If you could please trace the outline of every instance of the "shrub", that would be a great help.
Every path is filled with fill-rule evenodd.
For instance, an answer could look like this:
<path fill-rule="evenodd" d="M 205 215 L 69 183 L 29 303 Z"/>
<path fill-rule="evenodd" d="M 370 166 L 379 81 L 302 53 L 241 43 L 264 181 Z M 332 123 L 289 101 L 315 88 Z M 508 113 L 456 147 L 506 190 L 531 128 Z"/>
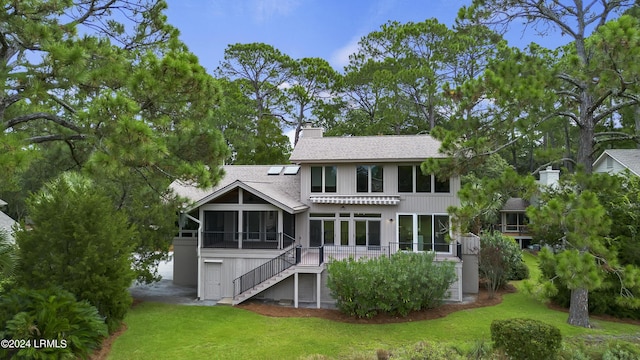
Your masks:
<path fill-rule="evenodd" d="M 560 330 L 556 327 L 534 319 L 516 318 L 504 320 L 494 320 L 491 324 L 491 336 L 494 343 L 494 348 L 499 349 L 503 349 L 508 356 L 515 359 L 549 359 L 556 358 L 562 342 Z"/>
<path fill-rule="evenodd" d="M 512 268 L 511 269 L 509 275 L 508 280 L 523 280 L 528 279 L 530 275 L 528 266 L 522 260 L 517 262 L 516 262 Z"/>
<path fill-rule="evenodd" d="M 50 183 L 40 192 L 30 197 L 27 203 L 29 213 L 34 225 L 32 230 L 17 231 L 16 240 L 19 247 L 18 270 L 16 274 L 16 281 L 20 286 L 37 289 L 52 286 L 58 286 L 72 293 L 80 300 L 86 300 L 96 307 L 101 315 L 105 318 L 110 331 L 115 331 L 131 305 L 131 297 L 128 291 L 134 277 L 131 262 L 132 241 L 134 233 L 124 212 L 118 211 L 103 191 L 81 175 L 67 174 Z"/>
<path fill-rule="evenodd" d="M 640 349 L 637 344 L 627 342 L 619 341 L 614 341 L 607 344 L 607 348 L 604 353 L 602 357 L 603 360 L 633 360 L 640 359 Z"/>
<path fill-rule="evenodd" d="M 522 258 L 522 253 L 518 245 L 513 238 L 505 236 L 498 232 L 487 232 L 480 235 L 479 277 L 485 282 L 490 297 L 493 297 L 497 289 L 504 287 L 509 280 L 519 278 L 524 276 L 528 277 L 528 272 Z"/>
<path fill-rule="evenodd" d="M 96 348 L 100 345 L 101 339 L 107 335 L 107 326 L 95 307 L 85 301 L 77 302 L 73 294 L 61 289 L 30 290 L 22 288 L 13 290 L 0 298 L 0 324 L 6 324 L 0 330 L 0 338 L 27 340 L 31 346 L 20 349 L 0 348 L 0 358 L 7 359 L 52 359 L 86 357 Z M 49 346 L 36 346 L 42 340 L 49 341 Z"/>
<path fill-rule="evenodd" d="M 459 354 L 453 349 L 440 344 L 432 344 L 424 342 L 421 342 L 413 346 L 404 347 L 391 351 L 391 359 L 408 360 L 418 359 L 433 360 L 460 360 L 467 358 Z"/>
<path fill-rule="evenodd" d="M 328 287 L 331 291 L 331 295 L 336 299 L 338 309 L 347 314 L 360 317 L 371 317 L 380 312 L 396 315 L 406 316 L 410 311 L 436 307 L 440 305 L 450 286 L 456 279 L 453 262 L 434 262 L 434 253 L 417 253 L 399 252 L 389 257 L 384 257 L 359 261 L 351 259 L 332 262 L 328 264 Z"/>

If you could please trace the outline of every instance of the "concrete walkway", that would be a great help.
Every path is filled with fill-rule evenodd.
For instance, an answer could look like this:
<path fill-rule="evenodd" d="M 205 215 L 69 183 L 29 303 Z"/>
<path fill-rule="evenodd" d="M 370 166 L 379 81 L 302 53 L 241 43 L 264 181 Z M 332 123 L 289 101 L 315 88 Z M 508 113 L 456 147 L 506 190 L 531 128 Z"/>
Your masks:
<path fill-rule="evenodd" d="M 161 262 L 158 267 L 158 272 L 162 277 L 161 281 L 147 285 L 145 284 L 134 283 L 129 289 L 133 298 L 144 301 L 155 302 L 169 303 L 173 304 L 207 306 L 216 305 L 216 301 L 203 301 L 197 300 L 197 291 L 195 287 L 191 287 L 181 286 L 173 284 L 173 264 L 172 253 L 170 253 L 171 259 L 165 262 Z"/>

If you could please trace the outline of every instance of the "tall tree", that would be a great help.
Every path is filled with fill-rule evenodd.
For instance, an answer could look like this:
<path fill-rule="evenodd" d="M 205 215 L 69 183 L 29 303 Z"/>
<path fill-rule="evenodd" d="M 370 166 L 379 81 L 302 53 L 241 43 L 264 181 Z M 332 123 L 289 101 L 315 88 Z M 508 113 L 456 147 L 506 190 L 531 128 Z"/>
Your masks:
<path fill-rule="evenodd" d="M 619 229 L 612 230 L 612 217 L 618 209 L 616 205 L 610 204 L 603 206 L 599 198 L 606 199 L 614 197 L 620 200 L 625 199 L 625 194 L 619 193 L 621 189 L 619 180 L 608 175 L 595 174 L 591 176 L 581 173 L 561 181 L 557 189 L 543 195 L 540 208 L 530 207 L 527 213 L 531 220 L 530 226 L 537 237 L 543 236 L 550 245 L 562 250 L 554 254 L 547 248 L 540 254 L 541 268 L 552 274 L 551 278 L 543 281 L 544 288 L 548 295 L 556 294 L 559 286 L 565 286 L 570 290 L 570 305 L 568 323 L 589 328 L 589 291 L 600 289 L 606 282 L 610 274 L 615 274 L 616 284 L 607 284 L 618 289 L 616 298 L 609 300 L 625 307 L 638 309 L 640 301 L 633 293 L 638 291 L 640 273 L 637 267 L 629 263 L 621 265 L 617 252 L 621 239 L 613 239 L 609 236 L 620 233 Z M 637 228 L 637 224 L 616 222 L 616 228 Z M 601 195 L 596 194 L 593 190 L 603 191 Z M 627 203 L 626 209 L 635 207 Z M 555 279 L 559 280 L 559 285 L 554 284 Z M 582 288 L 587 291 L 575 291 Z"/>
<path fill-rule="evenodd" d="M 294 62 L 291 58 L 270 45 L 259 43 L 229 45 L 225 51 L 224 60 L 216 70 L 216 75 L 226 80 L 236 82 L 240 92 L 235 95 L 247 97 L 251 102 L 251 108 L 243 109 L 250 111 L 249 116 L 246 120 L 253 122 L 243 127 L 252 131 L 248 135 L 254 139 L 256 146 L 249 154 L 241 156 L 251 163 L 260 164 L 286 163 L 290 149 L 288 138 L 282 133 L 281 126 L 287 126 L 285 114 L 286 99 L 284 95 L 284 90 L 289 84 Z M 245 103 L 240 98 L 234 98 L 235 103 Z"/>
<path fill-rule="evenodd" d="M 285 88 L 285 95 L 288 100 L 286 110 L 288 118 L 287 124 L 295 128 L 294 145 L 298 142 L 299 137 L 303 124 L 310 121 L 314 118 L 317 119 L 322 117 L 324 105 L 332 102 L 332 99 L 335 95 L 331 93 L 336 83 L 340 78 L 339 74 L 334 70 L 326 60 L 318 58 L 304 58 L 294 62 L 291 78 L 289 82 L 289 86 Z"/>
<path fill-rule="evenodd" d="M 221 135 L 212 125 L 211 109 L 221 99 L 217 82 L 198 64 L 198 60 L 178 39 L 178 31 L 166 23 L 164 1 L 147 0 L 139 1 L 96 0 L 71 2 L 39 0 L 8 2 L 0 12 L 3 28 L 0 34 L 0 80 L 3 86 L 0 96 L 0 163 L 6 171 L 1 174 L 0 191 L 20 189 L 20 180 L 27 170 L 42 174 L 40 185 L 50 177 L 71 168 L 80 169 L 108 184 L 109 194 L 129 216 L 149 237 L 131 239 L 147 248 L 137 260 L 141 268 L 147 269 L 159 259 L 170 244 L 169 231 L 149 232 L 150 214 L 169 214 L 168 208 L 175 206 L 173 196 L 166 191 L 169 183 L 175 179 L 194 180 L 203 186 L 214 184 L 220 178 L 219 165 L 227 153 Z M 175 213 L 170 216 L 153 216 L 152 225 L 162 228 L 173 227 Z M 51 151 L 60 155 L 59 166 L 46 175 L 36 168 L 51 165 L 43 162 L 53 158 Z M 150 213 L 140 214 L 141 209 L 147 209 Z M 32 190 L 38 189 L 38 184 L 32 184 Z M 129 207 L 134 203 L 146 206 Z"/>
<path fill-rule="evenodd" d="M 590 175 L 596 150 L 594 146 L 599 135 L 595 132 L 598 125 L 618 114 L 621 109 L 638 104 L 638 57 L 640 53 L 640 39 L 637 20 L 630 16 L 623 16 L 616 20 L 607 22 L 612 15 L 632 6 L 633 0 L 609 0 L 584 2 L 577 0 L 475 0 L 470 7 L 461 9 L 459 17 L 497 26 L 519 20 L 543 33 L 551 29 L 570 37 L 571 43 L 562 49 L 561 60 L 551 67 L 546 68 L 538 46 L 529 46 L 530 56 L 524 57 L 522 52 L 515 49 L 506 49 L 503 60 L 495 65 L 485 78 L 488 86 L 492 88 L 493 97 L 503 105 L 510 103 L 516 105 L 509 110 L 508 122 L 500 124 L 514 130 L 514 142 L 518 141 L 521 134 L 535 134 L 538 124 L 560 117 L 568 119 L 578 128 L 576 162 Z M 569 323 L 581 326 L 588 326 L 588 298 L 589 284 L 583 282 L 584 286 L 574 286 L 572 290 Z M 589 253 L 592 247 L 597 248 L 597 241 L 583 243 L 576 250 L 581 258 Z M 590 200 L 577 195 L 575 201 L 586 204 Z M 584 232 L 588 230 L 577 224 L 576 232 Z"/>
<path fill-rule="evenodd" d="M 108 324 L 110 332 L 116 330 L 131 304 L 131 297 L 128 290 L 135 276 L 131 266 L 132 255 L 131 250 L 135 244 L 130 241 L 135 235 L 135 227 L 131 227 L 126 213 L 116 209 L 105 192 L 89 179 L 77 173 L 66 173 L 49 183 L 39 192 L 30 197 L 28 203 L 29 213 L 34 225 L 32 230 L 23 229 L 16 233 L 16 242 L 19 248 L 17 282 L 23 287 L 34 289 L 42 289 L 53 286 L 62 288 L 72 293 L 79 299 L 88 301 L 95 306 Z"/>
<path fill-rule="evenodd" d="M 483 98 L 477 93 L 474 101 L 462 102 L 458 94 L 482 74 L 488 61 L 495 52 L 496 44 L 501 39 L 498 34 L 479 24 L 458 24 L 451 29 L 433 18 L 417 23 L 406 23 L 390 22 L 361 39 L 358 52 L 352 55 L 346 70 L 343 91 L 345 102 L 349 104 L 343 127 L 373 134 L 378 133 L 398 134 L 431 131 L 437 126 L 443 126 L 450 129 L 469 122 Z M 473 91 L 481 90 L 478 85 Z"/>
<path fill-rule="evenodd" d="M 556 99 L 554 106 L 547 115 L 566 117 L 577 126 L 579 133 L 576 161 L 590 174 L 595 154 L 594 144 L 600 135 L 596 133 L 596 127 L 617 114 L 620 110 L 638 103 L 637 79 L 639 54 L 638 23 L 633 17 L 624 16 L 614 21 L 609 21 L 611 16 L 628 8 L 634 3 L 630 0 L 612 0 L 583 2 L 576 0 L 559 1 L 555 0 L 536 1 L 530 0 L 476 0 L 470 7 L 461 9 L 460 17 L 496 26 L 505 25 L 520 19 L 543 35 L 552 30 L 570 38 L 571 43 L 562 50 L 562 60 L 551 71 L 550 89 Z M 525 85 L 527 76 L 508 64 L 495 74 L 497 82 L 510 78 L 506 92 Z M 528 95 L 527 91 L 510 94 L 519 100 L 526 99 Z M 511 63 L 519 60 L 514 52 Z"/>
<path fill-rule="evenodd" d="M 452 31 L 435 19 L 430 19 L 423 22 L 402 24 L 398 22 L 390 22 L 381 26 L 380 30 L 373 32 L 360 39 L 358 52 L 351 55 L 349 64 L 346 69 L 344 93 L 348 103 L 356 104 L 357 108 L 353 110 L 366 116 L 366 123 L 356 126 L 368 128 L 370 133 L 385 133 L 389 134 L 414 133 L 432 128 L 444 118 L 438 109 L 441 101 L 441 87 L 450 75 L 445 63 L 449 48 L 447 44 L 451 41 Z"/>

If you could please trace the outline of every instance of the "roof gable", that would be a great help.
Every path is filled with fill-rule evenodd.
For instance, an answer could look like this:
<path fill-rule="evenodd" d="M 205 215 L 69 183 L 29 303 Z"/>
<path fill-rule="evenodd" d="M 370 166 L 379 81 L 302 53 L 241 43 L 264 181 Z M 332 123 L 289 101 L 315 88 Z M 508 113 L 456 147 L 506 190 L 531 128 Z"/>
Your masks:
<path fill-rule="evenodd" d="M 640 149 L 606 149 L 598 158 L 594 163 L 594 168 L 598 167 L 607 157 L 609 157 L 624 167 L 628 169 L 633 173 L 638 176 L 640 176 Z"/>
<path fill-rule="evenodd" d="M 207 189 L 200 189 L 194 184 L 187 184 L 178 180 L 171 184 L 171 189 L 178 195 L 190 200 L 193 204 L 188 207 L 187 212 L 195 209 L 237 188 L 241 188 L 252 193 L 281 208 L 291 213 L 296 213 L 304 210 L 309 207 L 301 202 L 299 191 L 300 185 L 299 174 L 291 175 L 268 175 L 269 169 L 273 166 L 254 166 L 232 165 L 223 167 L 226 174 L 217 186 Z"/>

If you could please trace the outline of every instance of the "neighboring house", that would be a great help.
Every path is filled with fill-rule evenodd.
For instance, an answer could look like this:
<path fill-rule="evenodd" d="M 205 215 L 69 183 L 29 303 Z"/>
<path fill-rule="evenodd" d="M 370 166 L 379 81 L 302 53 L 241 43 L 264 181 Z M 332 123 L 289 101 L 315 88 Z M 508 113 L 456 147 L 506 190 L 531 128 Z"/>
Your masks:
<path fill-rule="evenodd" d="M 4 212 L 0 211 L 0 231 L 6 231 L 6 232 L 9 236 L 9 240 L 14 243 L 13 231 L 13 227 L 17 224 L 15 220 L 14 220 L 6 214 Z M 5 206 L 7 206 L 7 203 L 0 199 L 0 210 L 4 209 Z"/>
<path fill-rule="evenodd" d="M 593 165 L 593 173 L 603 173 L 616 174 L 627 170 L 636 175 L 636 176 L 640 176 L 640 149 L 607 149 L 597 158 Z"/>
<path fill-rule="evenodd" d="M 526 215 L 526 208 L 532 203 L 529 200 L 520 198 L 509 198 L 506 202 L 500 212 L 500 223 L 495 225 L 495 229 L 501 232 L 505 235 L 512 237 L 516 240 L 522 249 L 528 248 L 532 240 L 532 236 L 528 228 L 529 220 Z M 547 188 L 556 186 L 559 180 L 559 170 L 553 170 L 550 166 L 540 172 L 540 178 L 538 183 L 542 191 Z"/>
<path fill-rule="evenodd" d="M 512 237 L 517 241 L 521 249 L 527 248 L 530 244 L 533 236 L 528 229 L 528 219 L 526 215 L 526 208 L 530 205 L 530 201 L 520 198 L 509 198 L 500 211 L 500 223 L 495 226 L 495 229 L 501 232 L 505 235 Z"/>
<path fill-rule="evenodd" d="M 420 165 L 426 158 L 441 158 L 440 143 L 427 135 L 401 136 L 323 137 L 322 129 L 306 127 L 290 158 L 293 165 L 265 166 L 224 166 L 225 177 L 214 189 L 201 190 L 191 185 L 175 182 L 172 186 L 173 191 L 193 202 L 184 209 L 179 236 L 174 239 L 174 283 L 197 286 L 198 298 L 205 300 L 223 300 L 236 304 L 252 297 L 290 303 L 311 302 L 318 305 L 334 303 L 326 286 L 327 277 L 326 262 L 336 258 L 388 256 L 397 251 L 434 251 L 438 261 L 455 261 L 458 280 L 450 287 L 449 300 L 462 301 L 462 292 L 477 292 L 477 259 L 473 253 L 478 248 L 474 240 L 462 247 L 448 241 L 449 219 L 446 208 L 460 203 L 456 195 L 460 185 L 458 176 L 443 180 L 421 173 Z M 468 281 L 463 283 L 462 252 L 469 253 L 464 272 Z"/>

